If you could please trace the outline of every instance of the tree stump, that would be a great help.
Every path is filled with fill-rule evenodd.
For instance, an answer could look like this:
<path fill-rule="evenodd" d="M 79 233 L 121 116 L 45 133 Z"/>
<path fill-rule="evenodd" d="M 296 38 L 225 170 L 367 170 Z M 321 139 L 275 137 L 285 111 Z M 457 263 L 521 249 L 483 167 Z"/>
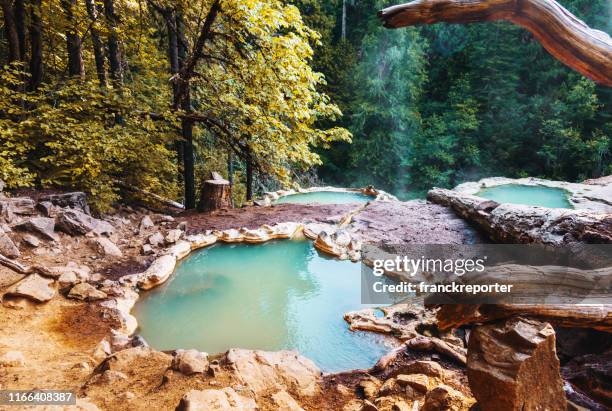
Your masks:
<path fill-rule="evenodd" d="M 212 211 L 224 208 L 232 208 L 231 197 L 231 188 L 228 180 L 222 179 L 212 179 L 204 181 L 201 190 L 201 195 L 200 202 L 198 206 L 198 211 Z"/>

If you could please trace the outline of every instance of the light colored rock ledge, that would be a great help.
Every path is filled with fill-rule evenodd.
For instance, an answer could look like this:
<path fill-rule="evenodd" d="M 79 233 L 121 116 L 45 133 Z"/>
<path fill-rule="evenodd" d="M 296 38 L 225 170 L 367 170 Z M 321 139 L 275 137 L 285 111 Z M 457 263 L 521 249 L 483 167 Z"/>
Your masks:
<path fill-rule="evenodd" d="M 255 202 L 257 205 L 270 206 L 277 200 L 284 197 L 296 194 L 302 194 L 318 192 L 335 192 L 360 193 L 372 197 L 372 201 L 399 201 L 396 197 L 384 191 L 376 189 L 372 186 L 368 186 L 363 188 L 342 188 L 330 186 L 323 186 L 321 187 L 299 188 L 296 190 L 292 189 L 286 190 L 280 190 L 273 192 L 269 192 L 265 193 L 261 200 Z"/>
<path fill-rule="evenodd" d="M 113 297 L 98 304 L 105 309 L 106 315 L 120 324 L 119 329 L 113 330 L 113 335 L 120 335 L 125 339 L 136 331 L 138 324 L 136 319 L 131 312 L 139 297 L 138 290 L 149 290 L 165 283 L 173 274 L 179 261 L 188 256 L 192 251 L 212 245 L 217 242 L 228 243 L 247 243 L 256 244 L 277 239 L 287 239 L 298 238 L 302 234 L 307 238 L 314 240 L 314 246 L 322 252 L 343 259 L 350 259 L 357 262 L 360 258 L 361 243 L 357 240 L 352 239 L 349 233 L 332 224 L 305 224 L 290 222 L 286 222 L 273 225 L 264 225 L 256 229 L 233 229 L 208 231 L 202 234 L 190 235 L 168 248 L 143 272 L 126 276 L 117 281 L 106 280 L 101 288 L 105 293 Z"/>
<path fill-rule="evenodd" d="M 562 189 L 568 192 L 568 200 L 576 210 L 581 210 L 596 213 L 612 213 L 612 179 L 596 179 L 594 184 L 574 183 L 559 181 L 555 181 L 531 177 L 516 179 L 501 177 L 491 177 L 482 179 L 476 182 L 467 182 L 457 186 L 452 190 L 459 193 L 471 195 L 475 195 L 483 189 L 489 188 L 502 185 L 512 184 L 530 186 L 538 186 Z"/>
<path fill-rule="evenodd" d="M 612 243 L 612 214 L 583 210 L 539 207 L 505 203 L 501 204 L 468 193 L 467 189 L 462 191 L 441 189 L 436 188 L 428 192 L 427 199 L 432 202 L 441 205 L 450 207 L 461 217 L 477 226 L 486 233 L 494 241 L 504 243 L 543 243 L 557 246 L 576 242 L 599 243 Z"/>

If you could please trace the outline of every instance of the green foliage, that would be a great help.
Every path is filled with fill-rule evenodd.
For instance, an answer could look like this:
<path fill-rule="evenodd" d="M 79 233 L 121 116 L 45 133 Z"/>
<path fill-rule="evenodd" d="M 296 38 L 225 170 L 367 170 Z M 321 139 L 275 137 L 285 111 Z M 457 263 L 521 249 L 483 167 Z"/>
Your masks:
<path fill-rule="evenodd" d="M 352 174 L 356 184 L 363 185 L 373 181 L 387 190 L 396 190 L 406 185 L 406 167 L 405 159 L 410 157 L 410 143 L 419 129 L 419 116 L 415 109 L 418 103 L 424 79 L 423 60 L 423 46 L 415 29 L 395 31 L 379 28 L 363 39 L 362 59 L 356 68 L 356 76 L 359 87 L 356 93 L 356 104 L 352 108 L 352 130 L 355 137 L 350 156 L 350 167 L 360 172 Z"/>
<path fill-rule="evenodd" d="M 612 91 L 576 74 L 549 55 L 527 31 L 509 23 L 489 23 L 466 25 L 439 24 L 389 32 L 381 29 L 374 12 L 384 5 L 374 0 L 348 2 L 348 38 L 340 41 L 338 32 L 341 4 L 335 8 L 336 25 L 322 41 L 326 49 L 315 55 L 315 63 L 331 82 L 327 89 L 332 98 L 338 101 L 348 121 L 344 123 L 354 135 L 354 145 L 337 145 L 323 155 L 326 161 L 318 172 L 329 183 L 346 185 L 372 183 L 399 193 L 439 186 L 449 187 L 464 181 L 492 175 L 521 176 L 529 175 L 574 181 L 606 174 L 612 170 L 611 113 Z M 563 5 L 595 28 L 610 32 L 610 19 L 606 1 L 562 0 Z M 336 46 L 350 44 L 345 50 L 353 59 L 337 54 L 346 64 L 335 66 L 329 56 Z M 394 36 L 398 33 L 413 33 L 401 45 Z M 302 8 L 304 13 L 322 13 L 320 8 Z M 395 52 L 398 46 L 407 51 L 403 56 Z M 397 128 L 399 119 L 410 127 Z M 382 72 L 379 68 L 396 68 Z M 316 15 L 305 19 L 319 20 Z"/>

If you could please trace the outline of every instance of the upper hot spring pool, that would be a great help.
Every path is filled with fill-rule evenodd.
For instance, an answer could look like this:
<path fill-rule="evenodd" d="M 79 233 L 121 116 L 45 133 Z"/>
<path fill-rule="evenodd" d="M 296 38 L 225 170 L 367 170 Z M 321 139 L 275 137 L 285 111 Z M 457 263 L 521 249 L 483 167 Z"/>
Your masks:
<path fill-rule="evenodd" d="M 308 203 L 331 204 L 363 203 L 374 200 L 373 196 L 366 195 L 360 192 L 326 191 L 321 191 L 317 192 L 299 193 L 284 196 L 274 201 L 274 204 L 289 203 L 293 203 L 304 204 Z"/>
<path fill-rule="evenodd" d="M 501 203 L 508 203 L 519 204 L 552 208 L 573 208 L 568 199 L 568 192 L 562 189 L 543 186 L 531 186 L 515 184 L 504 184 L 481 190 L 475 195 Z"/>
<path fill-rule="evenodd" d="M 140 332 L 154 348 L 162 350 L 193 348 L 210 353 L 223 352 L 230 348 L 243 348 L 269 350 L 294 349 L 312 360 L 325 372 L 371 367 L 390 347 L 385 345 L 385 338 L 377 334 L 350 331 L 342 316 L 345 312 L 360 309 L 360 264 L 324 257 L 317 252 L 309 241 L 279 240 L 257 245 L 236 244 L 220 244 L 197 251 L 183 261 L 168 282 L 142 295 L 134 310 L 140 326 Z"/>

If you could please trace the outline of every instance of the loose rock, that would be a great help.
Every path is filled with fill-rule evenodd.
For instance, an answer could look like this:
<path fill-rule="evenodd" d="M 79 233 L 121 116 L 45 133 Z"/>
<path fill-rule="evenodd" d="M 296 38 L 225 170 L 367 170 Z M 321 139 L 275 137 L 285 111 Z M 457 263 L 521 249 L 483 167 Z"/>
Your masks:
<path fill-rule="evenodd" d="M 87 214 L 90 214 L 90 210 L 87 203 L 86 194 L 83 192 L 68 192 L 70 193 L 55 194 L 43 196 L 38 200 L 41 202 L 48 202 L 56 206 L 61 207 L 67 207 L 75 209 L 79 209 Z"/>
<path fill-rule="evenodd" d="M 228 361 L 234 369 L 236 374 L 242 381 L 246 385 L 257 394 L 273 389 L 290 391 L 300 396 L 311 396 L 317 394 L 319 389 L 318 383 L 321 373 L 313 362 L 293 351 L 283 351 L 271 352 L 240 349 L 230 349 L 226 355 Z"/>
<path fill-rule="evenodd" d="M 55 221 L 53 218 L 39 217 L 35 217 L 24 221 L 15 225 L 14 224 L 14 228 L 19 230 L 28 231 L 39 235 L 46 239 L 54 241 L 59 241 L 59 236 L 54 232 L 55 228 Z"/>
<path fill-rule="evenodd" d="M 209 354 L 192 349 L 188 350 L 177 350 L 176 354 L 173 359 L 172 368 L 186 375 L 190 375 L 198 373 L 206 373 L 209 364 L 208 359 L 208 355 Z"/>
<path fill-rule="evenodd" d="M 3 296 L 8 297 L 24 297 L 39 303 L 46 302 L 53 298 L 56 292 L 53 280 L 45 278 L 37 274 L 31 274 L 10 288 L 8 292 Z"/>
<path fill-rule="evenodd" d="M 148 229 L 154 227 L 154 224 L 150 216 L 147 215 L 143 217 L 139 225 L 139 231 L 142 233 Z"/>
<path fill-rule="evenodd" d="M 174 230 L 169 230 L 167 234 L 166 235 L 165 240 L 166 244 L 173 244 L 177 242 L 181 237 L 183 233 L 181 230 L 177 229 L 172 229 Z"/>
<path fill-rule="evenodd" d="M 68 297 L 70 298 L 87 301 L 92 301 L 99 300 L 107 298 L 107 294 L 97 289 L 90 284 L 86 283 L 81 283 L 74 286 L 69 292 Z"/>
<path fill-rule="evenodd" d="M 154 251 L 150 244 L 143 244 L 141 250 L 141 254 L 144 255 L 150 255 L 154 253 Z"/>
<path fill-rule="evenodd" d="M 30 234 L 26 234 L 23 238 L 23 243 L 30 247 L 35 248 L 39 246 L 40 244 L 40 240 L 36 237 Z"/>
<path fill-rule="evenodd" d="M 4 196 L 0 198 L 0 215 L 12 214 L 25 215 L 32 215 L 36 213 L 35 209 L 35 205 L 34 201 L 30 198 L 26 197 L 4 197 Z"/>
<path fill-rule="evenodd" d="M 0 229 L 0 254 L 1 254 L 9 258 L 15 258 L 19 257 L 21 253 L 15 244 L 12 240 L 4 231 L 5 230 Z"/>
<path fill-rule="evenodd" d="M 420 411 L 468 411 L 475 401 L 464 396 L 463 394 L 449 386 L 442 384 L 429 391 L 425 398 L 425 402 Z M 494 407 L 490 410 L 501 410 L 501 408 Z M 481 408 L 487 410 L 490 408 Z"/>
<path fill-rule="evenodd" d="M 163 236 L 160 232 L 157 232 L 152 235 L 148 237 L 148 241 L 151 246 L 156 247 L 162 245 L 164 241 L 164 237 Z"/>
<path fill-rule="evenodd" d="M 90 232 L 100 235 L 108 235 L 112 234 L 114 230 L 111 224 L 105 221 L 94 218 L 81 211 L 74 209 L 68 209 L 61 212 L 57 218 L 57 228 L 73 236 L 78 235 L 84 235 Z"/>
<path fill-rule="evenodd" d="M 90 246 L 100 254 L 106 256 L 116 257 L 120 257 L 123 255 L 121 251 L 118 246 L 109 239 L 104 237 L 99 237 L 89 240 Z"/>
<path fill-rule="evenodd" d="M 358 391 L 360 391 L 363 396 L 368 399 L 372 399 L 378 396 L 379 390 L 381 388 L 382 382 L 378 379 L 374 377 L 370 377 L 359 382 L 357 386 Z"/>

